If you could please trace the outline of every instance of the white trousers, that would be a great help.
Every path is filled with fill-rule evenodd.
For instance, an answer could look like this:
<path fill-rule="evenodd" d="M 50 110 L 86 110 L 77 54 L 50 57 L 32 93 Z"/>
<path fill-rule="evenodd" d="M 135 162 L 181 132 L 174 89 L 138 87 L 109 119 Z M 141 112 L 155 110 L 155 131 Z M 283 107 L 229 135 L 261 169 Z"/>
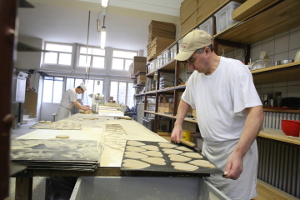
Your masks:
<path fill-rule="evenodd" d="M 59 121 L 68 117 L 71 115 L 71 110 L 68 109 L 61 106 L 59 106 L 56 117 L 56 121 Z"/>
<path fill-rule="evenodd" d="M 257 196 L 256 186 L 257 182 L 258 156 L 257 144 L 255 139 L 252 145 L 249 149 L 243 160 L 243 172 L 237 180 L 234 180 L 222 177 L 222 174 L 213 174 L 207 178 L 212 184 L 232 200 L 249 200 Z M 223 142 L 212 142 L 204 140 L 202 152 L 208 159 L 218 167 L 224 171 L 226 166 L 228 156 L 229 156 L 236 146 L 239 140 L 234 140 Z"/>

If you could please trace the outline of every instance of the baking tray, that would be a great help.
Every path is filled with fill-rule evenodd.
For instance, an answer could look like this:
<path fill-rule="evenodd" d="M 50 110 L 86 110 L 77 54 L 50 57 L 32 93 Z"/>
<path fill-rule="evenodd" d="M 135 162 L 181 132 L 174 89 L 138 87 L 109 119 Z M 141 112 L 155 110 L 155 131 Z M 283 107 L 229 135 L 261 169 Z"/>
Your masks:
<path fill-rule="evenodd" d="M 152 145 L 156 146 L 163 155 L 163 157 L 166 163 L 166 165 L 156 165 L 148 163 L 150 166 L 145 168 L 137 169 L 135 169 L 123 167 L 123 160 L 126 159 L 132 159 L 134 158 L 129 158 L 125 156 L 125 153 L 130 151 L 126 151 L 127 146 L 131 145 L 128 145 L 129 139 L 126 143 L 125 149 L 123 155 L 122 162 L 121 171 L 134 171 L 155 172 L 171 173 L 190 174 L 197 174 L 203 176 L 208 176 L 211 174 L 215 174 L 219 173 L 223 174 L 223 171 L 217 167 L 213 168 L 207 168 L 198 166 L 197 165 L 198 169 L 191 171 L 178 170 L 174 168 L 171 164 L 173 161 L 167 156 L 171 154 L 166 154 L 162 151 L 163 147 L 160 147 L 158 143 L 164 143 L 162 142 L 156 142 L 142 141 L 138 141 L 136 142 L 141 142 L 147 145 Z M 200 160 L 208 160 L 207 158 L 198 152 L 194 150 L 192 152 L 196 152 L 203 156 Z M 183 163 L 188 163 L 194 160 L 198 160 L 200 159 L 197 159 L 191 158 L 191 160 Z M 179 147 L 183 146 L 181 145 L 172 144 L 178 146 L 174 148 L 171 149 L 174 149 L 178 147 Z M 141 159 L 133 159 L 135 160 L 139 160 Z M 146 162 L 144 161 L 140 160 L 143 162 Z"/>

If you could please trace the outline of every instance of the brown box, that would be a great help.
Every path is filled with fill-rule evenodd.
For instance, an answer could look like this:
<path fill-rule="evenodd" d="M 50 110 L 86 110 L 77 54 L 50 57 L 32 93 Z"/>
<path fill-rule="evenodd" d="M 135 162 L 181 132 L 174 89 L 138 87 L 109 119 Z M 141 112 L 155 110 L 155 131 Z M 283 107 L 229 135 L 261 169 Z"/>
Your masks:
<path fill-rule="evenodd" d="M 197 10 L 198 0 L 185 0 L 181 3 L 180 12 L 180 21 L 181 25 L 185 21 L 193 14 L 195 13 L 193 12 L 197 12 Z"/>
<path fill-rule="evenodd" d="M 173 110 L 173 103 L 159 103 L 158 106 L 158 112 L 160 113 L 171 112 L 172 114 Z"/>
<path fill-rule="evenodd" d="M 191 16 L 182 24 L 181 25 L 181 36 L 185 35 L 187 33 L 193 29 L 197 24 L 197 12 L 196 12 Z"/>
<path fill-rule="evenodd" d="M 175 39 L 176 29 L 176 28 L 175 24 L 171 23 L 161 22 L 152 20 L 149 26 L 149 30 L 148 41 L 149 43 L 152 42 L 153 39 L 157 37 L 163 37 L 168 38 Z"/>
<path fill-rule="evenodd" d="M 147 60 L 146 62 L 146 57 L 144 57 L 134 56 L 133 60 L 133 64 L 134 63 L 138 62 L 146 64 Z"/>
<path fill-rule="evenodd" d="M 146 83 L 146 76 L 144 75 L 139 75 L 137 78 L 137 82 L 138 84 L 142 83 Z"/>
<path fill-rule="evenodd" d="M 131 65 L 130 66 L 130 74 L 133 79 L 134 77 L 134 75 L 138 72 L 146 72 L 146 67 L 147 69 L 146 63 L 136 62 L 135 62 Z"/>

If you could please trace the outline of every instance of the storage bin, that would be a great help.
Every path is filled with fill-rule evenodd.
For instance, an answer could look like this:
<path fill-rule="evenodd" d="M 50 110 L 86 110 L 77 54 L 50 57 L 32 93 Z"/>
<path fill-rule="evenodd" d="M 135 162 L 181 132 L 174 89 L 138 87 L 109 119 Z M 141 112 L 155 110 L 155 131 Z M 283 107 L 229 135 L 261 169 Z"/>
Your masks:
<path fill-rule="evenodd" d="M 219 200 L 231 200 L 210 183 L 202 178 L 198 177 L 79 177 L 73 190 L 70 200 L 117 200 L 121 199 L 128 200 L 146 199 L 165 200 L 206 200 L 210 199 Z"/>
<path fill-rule="evenodd" d="M 226 29 L 232 25 L 238 21 L 232 20 L 232 11 L 234 10 L 242 4 L 237 2 L 231 1 L 219 11 L 215 14 L 216 20 L 216 24 L 217 34 L 222 31 Z"/>
<path fill-rule="evenodd" d="M 209 34 L 213 36 L 214 35 L 213 30 L 213 17 L 211 17 L 199 26 L 199 29 L 205 31 Z"/>

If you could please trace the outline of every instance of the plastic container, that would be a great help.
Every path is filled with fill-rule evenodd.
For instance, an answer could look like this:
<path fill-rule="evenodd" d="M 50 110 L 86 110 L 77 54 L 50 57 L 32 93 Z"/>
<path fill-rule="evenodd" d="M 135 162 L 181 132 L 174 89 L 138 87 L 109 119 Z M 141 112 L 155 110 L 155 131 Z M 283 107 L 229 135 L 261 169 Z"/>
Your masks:
<path fill-rule="evenodd" d="M 234 10 L 242 4 L 237 2 L 231 1 L 219 11 L 215 14 L 216 20 L 216 24 L 217 34 L 225 29 L 226 29 L 238 21 L 235 20 L 232 20 L 232 11 Z"/>
<path fill-rule="evenodd" d="M 300 121 L 292 120 L 282 120 L 281 124 L 282 130 L 286 135 L 290 136 L 299 137 L 300 127 Z"/>
<path fill-rule="evenodd" d="M 183 133 L 182 138 L 187 141 L 191 141 L 191 138 L 192 132 L 188 130 L 183 130 Z"/>
<path fill-rule="evenodd" d="M 199 26 L 199 29 L 207 32 L 208 34 L 213 35 L 213 17 L 211 17 Z"/>

